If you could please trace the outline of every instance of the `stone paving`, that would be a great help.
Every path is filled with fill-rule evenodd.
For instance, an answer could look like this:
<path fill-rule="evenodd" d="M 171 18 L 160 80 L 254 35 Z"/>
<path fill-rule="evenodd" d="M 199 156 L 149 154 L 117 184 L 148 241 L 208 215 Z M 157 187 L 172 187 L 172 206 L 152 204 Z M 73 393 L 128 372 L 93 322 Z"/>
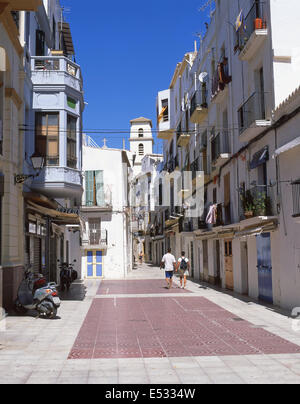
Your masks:
<path fill-rule="evenodd" d="M 285 314 L 252 301 L 246 301 L 240 296 L 215 290 L 207 286 L 188 281 L 187 292 L 179 289 L 177 280 L 172 291 L 165 290 L 164 273 L 157 268 L 141 265 L 123 281 L 87 281 L 72 285 L 71 295 L 62 294 L 63 301 L 56 320 L 35 319 L 35 313 L 24 317 L 9 316 L 0 326 L 0 383 L 95 384 L 206 384 L 228 383 L 232 384 L 261 383 L 275 384 L 282 383 L 298 384 L 300 380 L 300 333 L 292 330 L 292 319 Z M 85 355 L 75 353 L 83 350 Z"/>

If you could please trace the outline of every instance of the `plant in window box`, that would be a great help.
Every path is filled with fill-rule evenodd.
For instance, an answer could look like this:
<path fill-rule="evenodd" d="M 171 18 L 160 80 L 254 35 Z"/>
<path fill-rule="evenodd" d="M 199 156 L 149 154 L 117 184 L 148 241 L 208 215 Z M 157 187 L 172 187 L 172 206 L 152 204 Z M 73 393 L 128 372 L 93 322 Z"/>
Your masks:
<path fill-rule="evenodd" d="M 241 198 L 244 214 L 244 215 L 246 218 L 250 218 L 254 216 L 255 207 L 253 199 L 253 197 L 250 190 L 247 190 L 243 195 L 242 193 Z"/>

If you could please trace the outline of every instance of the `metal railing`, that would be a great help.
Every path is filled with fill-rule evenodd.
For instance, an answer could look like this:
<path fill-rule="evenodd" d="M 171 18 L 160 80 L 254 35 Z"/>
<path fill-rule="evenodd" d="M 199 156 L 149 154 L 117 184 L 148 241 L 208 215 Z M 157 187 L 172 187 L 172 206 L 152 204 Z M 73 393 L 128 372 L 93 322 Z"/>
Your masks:
<path fill-rule="evenodd" d="M 244 20 L 237 34 L 237 43 L 234 49 L 238 49 L 241 51 L 245 46 L 253 33 L 257 30 L 267 29 L 267 25 L 266 10 L 265 3 L 255 1 L 252 7 L 247 15 Z"/>
<path fill-rule="evenodd" d="M 89 239 L 87 240 L 83 240 L 83 244 L 86 245 L 96 246 L 105 245 L 105 247 L 108 243 L 108 230 L 92 229 L 89 231 Z"/>
<path fill-rule="evenodd" d="M 240 134 L 241 134 L 252 125 L 255 121 L 260 120 L 266 120 L 266 111 L 265 107 L 266 103 L 267 93 L 263 92 L 255 92 L 242 106 L 238 111 L 239 126 Z"/>
<path fill-rule="evenodd" d="M 266 185 L 258 185 L 251 188 L 244 193 L 241 198 L 242 202 L 242 207 L 244 211 L 245 217 L 248 211 L 255 216 L 273 216 L 275 209 L 275 203 L 274 188 L 270 186 Z"/>
<path fill-rule="evenodd" d="M 198 89 L 194 94 L 191 100 L 190 116 L 191 114 L 192 116 L 196 109 L 197 108 L 201 107 L 202 108 L 208 108 L 207 99 L 207 92 L 206 85 L 203 85 L 202 88 Z"/>
<path fill-rule="evenodd" d="M 31 66 L 32 71 L 50 71 L 48 72 L 55 71 L 63 71 L 74 77 L 81 79 L 80 67 L 75 63 L 63 56 L 33 56 L 32 59 Z"/>
<path fill-rule="evenodd" d="M 230 154 L 230 152 L 229 131 L 225 131 L 218 133 L 213 139 L 211 143 L 212 161 L 213 162 L 214 162 L 219 158 L 221 154 Z"/>

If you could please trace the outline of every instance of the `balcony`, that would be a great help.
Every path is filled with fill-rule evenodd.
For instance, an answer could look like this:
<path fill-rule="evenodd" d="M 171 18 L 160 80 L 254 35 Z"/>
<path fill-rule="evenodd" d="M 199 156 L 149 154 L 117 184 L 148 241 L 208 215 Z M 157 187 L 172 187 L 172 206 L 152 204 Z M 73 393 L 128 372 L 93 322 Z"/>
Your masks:
<path fill-rule="evenodd" d="M 212 84 L 212 97 L 211 102 L 217 104 L 223 103 L 223 102 L 226 98 L 228 94 L 228 84 L 232 81 L 232 77 L 229 74 L 228 58 L 224 57 L 221 63 L 218 64 L 218 68 L 214 74 Z"/>
<path fill-rule="evenodd" d="M 229 131 L 225 131 L 218 133 L 213 139 L 211 143 L 212 161 L 212 165 L 217 168 L 219 168 L 231 158 L 231 149 L 230 144 Z"/>
<path fill-rule="evenodd" d="M 189 144 L 191 135 L 190 137 L 190 135 L 186 133 L 181 133 L 183 134 L 179 134 L 178 137 L 177 142 L 177 146 L 182 147 L 187 147 Z"/>
<path fill-rule="evenodd" d="M 35 56 L 31 58 L 31 76 L 34 87 L 37 87 L 45 88 L 53 90 L 53 87 L 66 86 L 80 92 L 82 91 L 82 83 L 80 66 L 63 56 L 53 56 L 37 57 Z"/>
<path fill-rule="evenodd" d="M 107 187 L 105 192 L 103 196 L 101 197 L 96 201 L 85 201 L 85 205 L 81 206 L 81 211 L 86 213 L 107 212 L 111 212 L 113 208 L 112 199 L 112 191 Z"/>
<path fill-rule="evenodd" d="M 261 219 L 272 218 L 276 209 L 276 200 L 274 192 L 274 188 L 266 185 L 264 186 L 255 186 L 244 192 L 240 195 L 243 212 L 243 217 L 242 215 L 241 220 L 251 219 L 255 221 L 256 220 L 252 218 L 257 218 Z"/>
<path fill-rule="evenodd" d="M 268 127 L 271 126 L 271 120 L 267 120 L 266 117 L 265 105 L 269 105 L 268 98 L 270 98 L 268 93 L 255 92 L 241 107 L 238 112 L 239 123 L 240 133 L 240 142 L 249 142 L 261 133 Z"/>
<path fill-rule="evenodd" d="M 82 242 L 82 248 L 84 249 L 93 250 L 106 250 L 108 245 L 108 232 L 109 231 L 105 230 L 92 229 L 89 233 L 89 238 L 83 237 Z"/>
<path fill-rule="evenodd" d="M 56 198 L 81 198 L 83 190 L 82 185 L 82 173 L 78 170 L 64 167 L 50 166 L 45 166 L 42 170 L 38 177 L 34 178 L 31 187 L 34 190 L 49 197 Z"/>
<path fill-rule="evenodd" d="M 192 123 L 196 124 L 200 124 L 207 118 L 208 114 L 207 93 L 206 87 L 203 87 L 203 88 L 196 91 L 191 100 L 190 119 Z"/>
<path fill-rule="evenodd" d="M 266 18 L 265 5 L 261 3 L 262 4 L 255 3 L 246 17 L 244 22 L 237 33 L 237 42 L 234 50 L 240 52 L 239 57 L 240 61 L 249 61 L 254 58 L 256 54 L 265 41 L 268 35 L 267 19 Z"/>

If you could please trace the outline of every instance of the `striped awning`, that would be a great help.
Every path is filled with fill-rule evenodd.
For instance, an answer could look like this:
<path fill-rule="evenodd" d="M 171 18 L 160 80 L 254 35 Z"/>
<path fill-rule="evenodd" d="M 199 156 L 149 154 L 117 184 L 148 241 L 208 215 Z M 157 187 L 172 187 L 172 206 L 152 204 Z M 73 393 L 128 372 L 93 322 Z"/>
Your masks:
<path fill-rule="evenodd" d="M 63 23 L 59 23 L 59 27 L 62 33 L 63 37 L 64 44 L 66 53 L 69 55 L 75 55 L 75 52 L 72 37 L 70 27 L 68 23 L 64 22 Z"/>

